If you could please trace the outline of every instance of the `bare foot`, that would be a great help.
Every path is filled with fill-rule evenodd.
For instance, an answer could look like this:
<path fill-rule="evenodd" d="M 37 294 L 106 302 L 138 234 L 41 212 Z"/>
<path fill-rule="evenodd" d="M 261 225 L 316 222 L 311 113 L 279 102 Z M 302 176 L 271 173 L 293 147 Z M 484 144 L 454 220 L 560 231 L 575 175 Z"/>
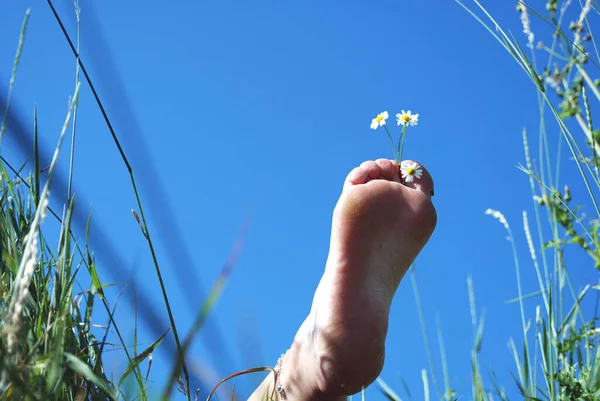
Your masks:
<path fill-rule="evenodd" d="M 299 330 L 284 362 L 280 378 L 286 400 L 295 401 L 344 399 L 348 395 L 355 394 L 375 380 L 383 367 L 390 306 L 396 290 L 405 273 L 430 237 L 436 225 L 437 217 L 431 198 L 434 183 L 424 168 L 421 177 L 402 185 L 398 163 L 386 159 L 364 162 L 347 176 L 343 191 L 334 211 L 329 255 L 324 273 L 315 294 L 311 311 Z"/>

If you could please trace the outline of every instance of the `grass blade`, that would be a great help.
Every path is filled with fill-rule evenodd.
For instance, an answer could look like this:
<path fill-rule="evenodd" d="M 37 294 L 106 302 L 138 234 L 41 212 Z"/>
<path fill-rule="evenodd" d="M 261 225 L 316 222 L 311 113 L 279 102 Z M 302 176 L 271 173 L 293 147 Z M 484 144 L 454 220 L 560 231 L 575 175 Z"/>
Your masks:
<path fill-rule="evenodd" d="M 158 347 L 170 330 L 169 328 L 165 333 L 147 348 L 143 352 L 137 356 L 133 358 L 132 362 L 127 367 L 125 371 L 119 380 L 118 384 L 120 387 L 123 382 L 133 370 L 137 368 L 140 363 L 142 362 Z"/>

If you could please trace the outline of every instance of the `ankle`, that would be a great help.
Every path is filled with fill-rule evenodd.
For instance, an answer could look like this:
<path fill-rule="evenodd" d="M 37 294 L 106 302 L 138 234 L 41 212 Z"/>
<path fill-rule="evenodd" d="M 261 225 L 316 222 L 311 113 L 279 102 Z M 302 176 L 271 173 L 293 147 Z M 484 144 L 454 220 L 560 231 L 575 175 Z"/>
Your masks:
<path fill-rule="evenodd" d="M 296 335 L 292 346 L 281 360 L 279 382 L 283 390 L 280 399 L 284 401 L 305 401 L 314 400 L 343 401 L 348 396 L 359 393 L 362 389 L 368 387 L 379 375 L 383 367 L 385 348 L 385 334 L 381 339 L 371 334 L 367 340 L 361 330 L 339 331 L 320 330 L 315 318 L 317 312 L 315 308 L 304 322 Z M 383 332 L 387 331 L 387 327 L 376 328 Z M 384 318 L 377 321 L 387 322 Z"/>
<path fill-rule="evenodd" d="M 347 397 L 343 395 L 330 394 L 320 390 L 316 376 L 317 371 L 315 363 L 308 366 L 306 362 L 300 354 L 294 350 L 293 345 L 284 358 L 281 367 L 281 374 L 278 381 L 277 386 L 280 386 L 280 392 L 278 392 L 278 401 L 346 401 Z"/>
<path fill-rule="evenodd" d="M 331 338 L 325 333 L 320 333 L 315 339 L 314 347 L 315 351 L 314 359 L 317 372 L 317 388 L 320 392 L 334 396 L 349 396 L 360 392 L 374 382 L 379 375 L 383 367 L 385 351 L 385 344 L 373 337 L 370 341 L 360 341 L 356 343 L 350 338 Z"/>
<path fill-rule="evenodd" d="M 276 386 L 280 386 L 281 390 L 278 394 L 278 401 L 346 401 L 346 396 L 335 394 L 331 394 L 321 391 L 320 384 L 320 371 L 315 352 L 315 345 L 313 341 L 314 333 L 314 315 L 311 313 L 303 323 L 298 331 L 290 348 L 279 360 L 275 370 L 279 373 Z"/>

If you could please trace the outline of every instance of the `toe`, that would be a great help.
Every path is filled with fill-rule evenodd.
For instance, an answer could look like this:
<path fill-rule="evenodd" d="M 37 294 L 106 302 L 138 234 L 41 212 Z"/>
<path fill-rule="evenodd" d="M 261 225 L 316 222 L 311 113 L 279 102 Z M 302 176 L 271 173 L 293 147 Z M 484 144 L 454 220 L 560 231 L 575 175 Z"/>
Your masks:
<path fill-rule="evenodd" d="M 432 178 L 428 171 L 419 163 L 411 160 L 406 160 L 401 163 L 402 172 L 401 170 L 402 179 L 406 186 L 413 189 L 420 191 L 429 196 L 434 196 L 434 183 Z M 417 174 L 411 177 L 407 177 L 405 172 L 408 166 L 414 167 L 417 172 Z M 411 182 L 409 180 L 412 178 Z"/>
<path fill-rule="evenodd" d="M 375 160 L 381 170 L 381 178 L 392 181 L 400 182 L 400 177 L 398 163 L 394 161 L 387 159 L 381 159 Z"/>
<path fill-rule="evenodd" d="M 366 183 L 369 179 L 369 175 L 367 170 L 366 170 L 361 167 L 356 167 L 349 173 L 346 179 L 344 186 L 354 185 L 358 185 Z"/>
<path fill-rule="evenodd" d="M 378 164 L 374 161 L 365 161 L 359 166 L 363 169 L 367 171 L 368 177 L 370 179 L 375 179 L 380 178 L 381 174 L 382 174 L 382 170 L 379 164 Z"/>

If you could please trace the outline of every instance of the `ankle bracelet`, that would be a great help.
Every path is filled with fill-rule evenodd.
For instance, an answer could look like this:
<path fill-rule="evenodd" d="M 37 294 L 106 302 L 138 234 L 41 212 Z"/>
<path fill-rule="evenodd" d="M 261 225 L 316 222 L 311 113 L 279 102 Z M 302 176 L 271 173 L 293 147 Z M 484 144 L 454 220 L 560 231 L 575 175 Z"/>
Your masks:
<path fill-rule="evenodd" d="M 281 355 L 277 361 L 276 365 L 274 369 L 276 382 L 276 390 L 281 400 L 285 400 L 286 398 L 284 389 L 280 379 L 282 369 L 284 361 L 286 358 L 288 351 L 289 353 L 289 348 L 285 353 Z"/>

